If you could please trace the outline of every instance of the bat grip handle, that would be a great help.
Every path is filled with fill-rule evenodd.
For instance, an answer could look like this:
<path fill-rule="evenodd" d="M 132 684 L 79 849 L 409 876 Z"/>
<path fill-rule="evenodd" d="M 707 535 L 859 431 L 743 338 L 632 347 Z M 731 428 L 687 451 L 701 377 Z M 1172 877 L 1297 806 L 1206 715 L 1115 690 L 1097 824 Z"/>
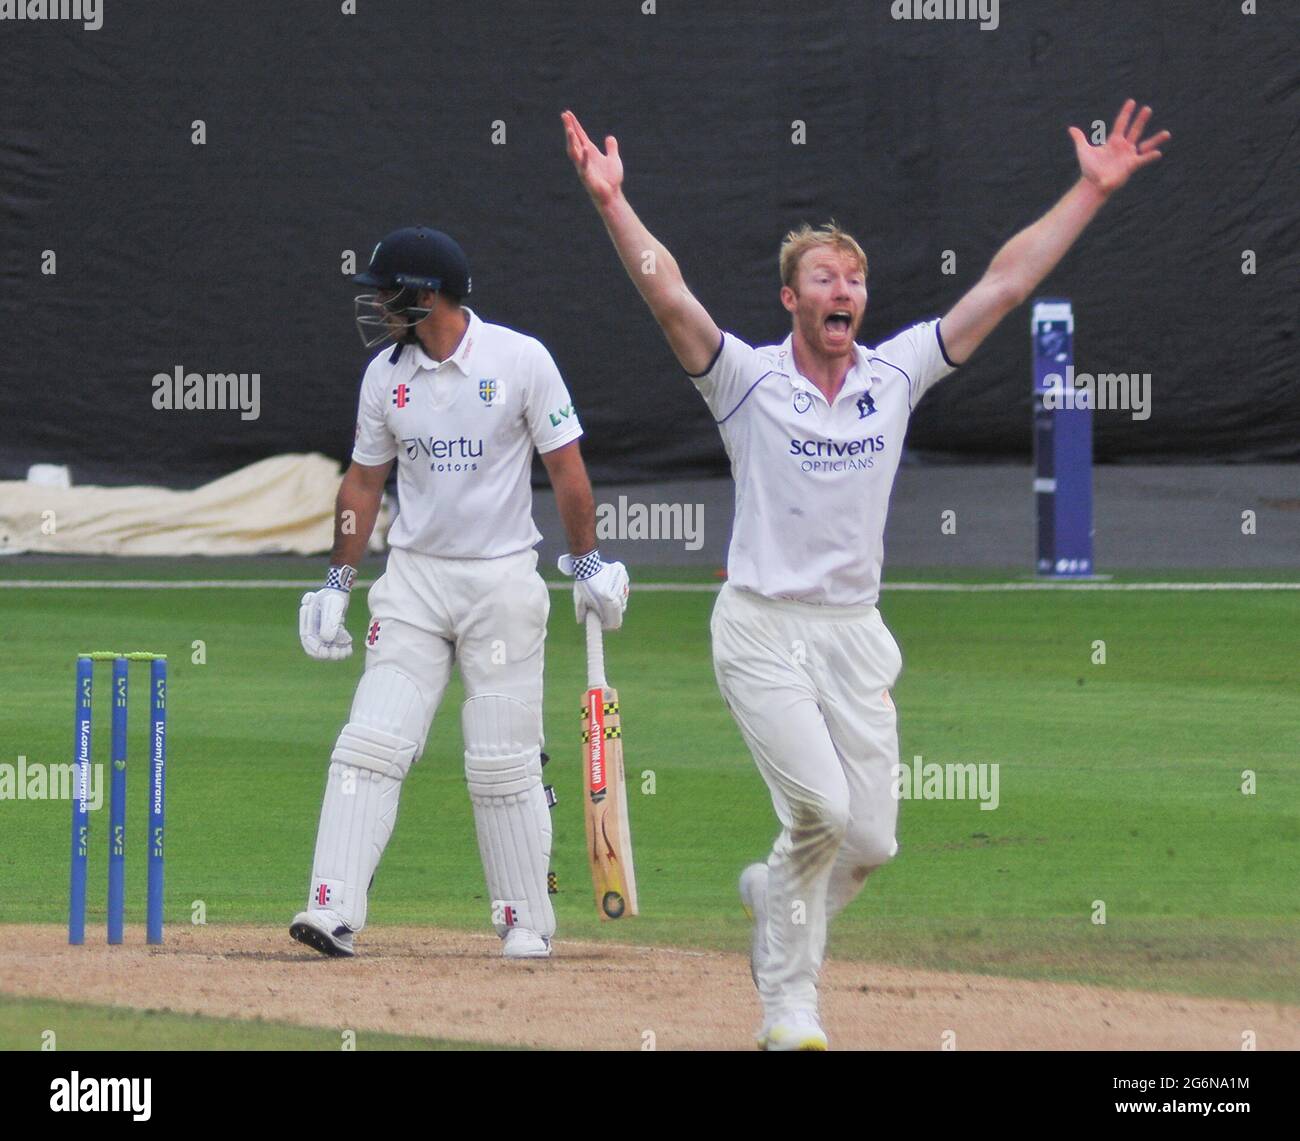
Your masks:
<path fill-rule="evenodd" d="M 593 611 L 588 611 L 585 617 L 586 631 L 588 688 L 606 688 L 602 628 L 599 615 Z"/>

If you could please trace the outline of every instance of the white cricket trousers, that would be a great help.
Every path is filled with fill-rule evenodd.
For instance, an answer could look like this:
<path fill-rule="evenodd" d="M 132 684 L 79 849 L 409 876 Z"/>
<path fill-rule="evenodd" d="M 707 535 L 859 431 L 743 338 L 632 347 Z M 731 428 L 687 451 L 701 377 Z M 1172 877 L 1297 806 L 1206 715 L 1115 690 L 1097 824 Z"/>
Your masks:
<path fill-rule="evenodd" d="M 897 851 L 895 835 L 898 803 L 893 791 L 898 754 L 896 712 L 889 692 L 902 668 L 900 649 L 874 606 L 828 606 L 767 598 L 727 585 L 721 590 L 711 621 L 714 666 L 719 687 L 768 787 L 781 828 L 769 857 L 767 960 L 758 965 L 758 988 L 768 1022 L 798 1008 L 817 1010 L 817 980 L 824 954 L 827 924 L 858 892 L 870 871 L 888 861 Z"/>
<path fill-rule="evenodd" d="M 517 698 L 542 718 L 544 643 L 550 604 L 548 589 L 536 570 L 537 556 L 535 549 L 493 559 L 439 558 L 393 548 L 389 554 L 385 573 L 371 587 L 368 596 L 370 619 L 365 640 L 366 671 L 385 665 L 409 676 L 424 697 L 423 726 L 425 736 L 446 689 L 454 663 L 458 665 L 467 699 L 486 692 Z"/>

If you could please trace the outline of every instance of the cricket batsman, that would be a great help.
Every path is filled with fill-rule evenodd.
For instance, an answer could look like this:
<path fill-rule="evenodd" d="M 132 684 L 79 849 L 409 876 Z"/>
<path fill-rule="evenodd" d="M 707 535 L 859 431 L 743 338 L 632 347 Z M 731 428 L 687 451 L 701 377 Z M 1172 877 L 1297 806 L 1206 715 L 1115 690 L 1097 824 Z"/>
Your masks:
<path fill-rule="evenodd" d="M 396 460 L 400 512 L 391 530 L 386 571 L 370 588 L 365 667 L 331 757 L 316 843 L 307 909 L 293 918 L 291 937 L 329 956 L 352 956 L 354 934 L 365 926 L 368 889 L 394 827 L 403 782 L 420 753 L 456 662 L 467 694 L 461 714 L 465 771 L 495 928 L 507 959 L 548 958 L 556 922 L 546 888 L 552 829 L 541 777 L 543 654 L 550 597 L 536 569 L 539 534 L 532 518 L 530 472 L 534 449 L 540 454 L 555 493 L 570 552 L 560 563 L 574 578 L 577 621 L 593 610 L 607 630 L 621 626 L 629 580 L 623 564 L 603 561 L 596 547 L 594 501 L 578 443 L 582 431 L 569 394 L 551 355 L 537 339 L 483 320 L 463 304 L 472 287 L 466 255 L 452 238 L 438 230 L 411 226 L 381 239 L 356 282 L 376 291 L 356 297 L 357 325 L 368 349 L 392 340 L 370 362 L 362 380 L 354 450 L 337 497 L 334 545 L 324 587 L 302 597 L 298 628 L 303 649 L 319 661 L 349 657 L 353 643 L 344 623 L 356 573 L 375 523 L 387 477 Z"/>
<path fill-rule="evenodd" d="M 966 361 L 1004 317 L 1027 300 L 1109 199 L 1139 169 L 1157 160 L 1168 131 L 1143 139 L 1152 109 L 1123 105 L 1104 145 L 1091 146 L 1078 128 L 1070 128 L 1081 177 L 1046 214 L 1003 245 L 982 277 L 941 320 L 921 321 L 871 349 L 854 341 L 868 303 L 867 258 L 856 239 L 833 225 L 789 232 L 780 248 L 781 303 L 791 317 L 791 333 L 782 344 L 756 348 L 718 327 L 686 286 L 676 261 L 642 224 L 623 194 L 623 167 L 614 137 L 597 149 L 571 111 L 563 114 L 568 152 L 629 274 L 715 419 L 731 462 L 736 494 L 727 573 L 710 622 L 718 686 L 770 792 L 781 829 L 766 861 L 746 867 L 739 882 L 742 900 L 754 921 L 751 966 L 764 1013 L 757 1044 L 768 1050 L 825 1050 L 828 1043 L 819 1018 L 818 985 L 828 922 L 857 895 L 869 874 L 896 854 L 898 740 L 891 691 L 902 666 L 900 650 L 877 610 L 887 508 L 909 418 L 926 391 Z"/>

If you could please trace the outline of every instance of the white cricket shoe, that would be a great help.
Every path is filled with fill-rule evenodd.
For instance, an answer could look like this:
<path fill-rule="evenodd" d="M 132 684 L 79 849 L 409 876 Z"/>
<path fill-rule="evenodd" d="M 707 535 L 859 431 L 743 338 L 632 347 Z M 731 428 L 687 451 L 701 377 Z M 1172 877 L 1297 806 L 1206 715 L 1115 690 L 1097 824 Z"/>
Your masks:
<path fill-rule="evenodd" d="M 739 880 L 739 892 L 745 913 L 754 923 L 751 945 L 751 976 L 758 987 L 758 967 L 766 962 L 768 953 L 767 936 L 767 894 L 769 869 L 765 863 L 754 863 L 745 868 Z"/>
<path fill-rule="evenodd" d="M 828 1051 L 828 1041 L 815 1012 L 806 1008 L 790 1012 L 765 1027 L 758 1036 L 759 1049 L 769 1051 Z"/>
<path fill-rule="evenodd" d="M 551 953 L 551 940 L 529 929 L 518 927 L 511 927 L 507 932 L 503 941 L 502 953 L 504 958 L 511 960 L 548 958 Z"/>
<path fill-rule="evenodd" d="M 327 910 L 309 910 L 296 915 L 290 927 L 290 934 L 293 939 L 330 957 L 353 957 L 355 953 L 353 946 L 353 931 L 343 924 L 337 913 Z"/>

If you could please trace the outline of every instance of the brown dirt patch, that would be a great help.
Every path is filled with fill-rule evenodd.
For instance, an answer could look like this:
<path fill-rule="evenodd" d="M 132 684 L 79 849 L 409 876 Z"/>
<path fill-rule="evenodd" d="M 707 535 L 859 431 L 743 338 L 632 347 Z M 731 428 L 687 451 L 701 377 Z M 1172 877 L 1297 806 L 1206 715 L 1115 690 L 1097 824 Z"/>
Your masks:
<path fill-rule="evenodd" d="M 374 928 L 360 936 L 355 960 L 326 959 L 291 941 L 283 927 L 172 928 L 162 949 L 146 947 L 141 929 L 128 931 L 128 944 L 113 949 L 97 942 L 70 948 L 60 926 L 0 926 L 0 993 L 355 1030 L 362 1048 L 366 1030 L 538 1047 L 640 1050 L 648 1030 L 657 1049 L 752 1049 L 758 1010 L 745 959 L 735 954 L 561 941 L 549 962 L 503 962 L 496 937 L 428 928 Z M 1260 1049 L 1300 1049 L 1300 1012 L 1292 1006 L 1176 996 L 902 968 L 862 962 L 829 962 L 823 982 L 823 1014 L 833 1048 L 935 1050 L 952 1030 L 959 1049 L 1240 1049 L 1242 1032 L 1253 1029 Z"/>

